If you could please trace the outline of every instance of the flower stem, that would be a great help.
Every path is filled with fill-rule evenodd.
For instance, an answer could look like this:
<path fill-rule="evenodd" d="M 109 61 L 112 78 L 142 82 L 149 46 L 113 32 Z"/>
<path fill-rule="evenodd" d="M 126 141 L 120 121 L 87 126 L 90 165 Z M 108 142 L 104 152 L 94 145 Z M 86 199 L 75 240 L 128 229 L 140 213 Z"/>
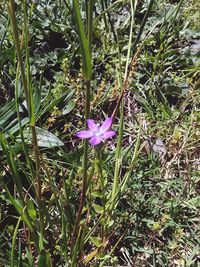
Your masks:
<path fill-rule="evenodd" d="M 72 236 L 72 252 L 73 250 L 74 244 L 77 238 L 79 229 L 81 216 L 85 201 L 86 194 L 87 190 L 88 181 L 87 177 L 88 161 L 88 141 L 86 138 L 84 141 L 84 145 L 83 164 L 83 172 L 82 185 L 82 189 L 79 207 L 78 211 L 74 228 Z M 89 119 L 90 109 L 90 81 L 86 81 L 86 87 L 85 104 L 85 130 L 87 127 L 87 119 Z"/>
<path fill-rule="evenodd" d="M 102 237 L 102 242 L 104 242 L 104 240 L 106 229 L 105 213 L 106 211 L 106 198 L 104 185 L 104 181 L 102 167 L 102 147 L 101 144 L 98 148 L 97 146 L 97 159 L 96 157 L 97 163 L 98 171 L 100 179 L 102 195 L 102 202 L 103 212 L 102 216 L 104 221 L 103 222 L 102 228 L 102 232 L 101 239 Z"/>
<path fill-rule="evenodd" d="M 119 173 L 120 172 L 121 160 L 121 154 L 122 138 L 123 134 L 124 118 L 124 99 L 125 83 L 123 88 L 122 79 L 122 66 L 121 62 L 119 44 L 118 46 L 118 54 L 120 70 L 119 71 L 119 86 L 121 90 L 121 94 L 119 102 L 117 104 L 120 109 L 120 117 L 119 134 L 118 138 L 116 151 L 115 156 L 116 161 L 115 166 L 114 176 L 113 183 L 111 199 L 112 201 L 111 207 L 111 211 L 113 210 L 115 203 L 114 201 L 117 189 Z M 113 113 L 113 121 L 114 119 L 116 114 Z"/>
<path fill-rule="evenodd" d="M 85 130 L 87 127 L 87 119 L 89 119 L 90 113 L 90 91 L 92 72 L 92 63 L 91 56 L 92 42 L 92 38 L 93 26 L 92 28 L 93 20 L 93 7 L 94 5 L 93 0 L 88 0 L 88 6 L 86 5 L 87 12 L 88 32 L 87 31 L 88 37 L 84 29 L 84 25 L 81 16 L 78 0 L 73 0 L 73 7 L 75 18 L 76 25 L 79 37 L 82 57 L 83 61 L 83 76 L 85 80 L 86 84 L 85 97 Z M 85 202 L 86 195 L 88 186 L 88 176 L 87 172 L 88 168 L 88 140 L 84 140 L 83 168 L 82 186 L 82 190 L 80 199 L 80 203 L 76 219 L 75 224 L 72 235 L 71 244 L 71 255 L 73 260 L 72 262 L 72 266 L 75 266 L 77 259 L 77 255 L 82 249 L 81 244 L 78 250 L 77 247 L 81 242 L 79 242 L 81 238 L 79 234 L 80 230 L 80 224 L 81 216 Z"/>

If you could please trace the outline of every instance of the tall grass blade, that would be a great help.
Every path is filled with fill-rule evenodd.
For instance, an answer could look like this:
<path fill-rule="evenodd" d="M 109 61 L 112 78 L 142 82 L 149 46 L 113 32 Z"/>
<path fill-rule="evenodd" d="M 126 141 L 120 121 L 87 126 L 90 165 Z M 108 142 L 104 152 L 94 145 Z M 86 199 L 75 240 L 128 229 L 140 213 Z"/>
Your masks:
<path fill-rule="evenodd" d="M 15 267 L 14 259 L 15 255 L 14 256 L 16 241 L 17 235 L 20 222 L 21 222 L 21 216 L 20 216 L 17 222 L 14 232 L 12 240 L 11 253 L 11 267 Z"/>
<path fill-rule="evenodd" d="M 90 80 L 92 75 L 92 70 L 91 57 L 89 43 L 86 34 L 81 16 L 80 8 L 79 7 L 78 0 L 73 0 L 73 8 L 75 17 L 75 21 L 79 37 L 80 43 L 81 51 L 83 62 L 83 74 L 86 81 Z"/>
<path fill-rule="evenodd" d="M 52 267 L 51 256 L 50 258 L 50 253 L 43 249 L 44 250 L 41 250 L 38 261 L 38 267 Z"/>

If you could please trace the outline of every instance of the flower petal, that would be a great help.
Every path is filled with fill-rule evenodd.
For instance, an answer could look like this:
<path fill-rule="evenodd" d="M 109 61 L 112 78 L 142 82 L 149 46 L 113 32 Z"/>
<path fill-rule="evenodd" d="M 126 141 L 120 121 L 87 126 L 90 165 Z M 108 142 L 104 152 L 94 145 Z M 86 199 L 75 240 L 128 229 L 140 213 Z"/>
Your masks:
<path fill-rule="evenodd" d="M 101 133 L 104 133 L 110 129 L 112 124 L 112 119 L 113 121 L 112 117 L 110 117 L 106 119 L 100 127 L 99 130 Z"/>
<path fill-rule="evenodd" d="M 103 139 L 105 140 L 112 137 L 116 135 L 116 132 L 113 130 L 112 130 L 105 132 L 103 135 Z"/>
<path fill-rule="evenodd" d="M 94 146 L 95 146 L 101 143 L 102 139 L 101 137 L 97 136 L 93 136 L 90 140 L 90 144 Z"/>
<path fill-rule="evenodd" d="M 79 139 L 80 138 L 85 139 L 90 138 L 94 136 L 94 133 L 92 131 L 88 130 L 84 130 L 77 132 L 76 135 Z"/>
<path fill-rule="evenodd" d="M 89 119 L 87 121 L 88 128 L 92 131 L 94 132 L 98 131 L 98 127 L 94 121 L 95 120 Z"/>

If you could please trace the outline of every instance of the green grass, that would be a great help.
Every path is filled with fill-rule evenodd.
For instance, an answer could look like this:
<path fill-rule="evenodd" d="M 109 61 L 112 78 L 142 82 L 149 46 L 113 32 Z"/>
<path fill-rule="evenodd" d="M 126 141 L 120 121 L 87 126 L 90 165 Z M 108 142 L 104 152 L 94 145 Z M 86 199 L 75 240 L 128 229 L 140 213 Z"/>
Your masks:
<path fill-rule="evenodd" d="M 82 266 L 195 267 L 199 266 L 200 235 L 199 228 L 199 215 L 200 201 L 199 194 L 200 172 L 199 152 L 200 146 L 200 118 L 199 19 L 198 1 L 106 1 L 46 1 L 32 2 L 11 0 L 0 3 L 0 103 L 0 228 L 0 266 L 42 266 Z M 91 118 L 100 123 L 108 116 L 113 116 L 114 120 L 112 128 L 117 131 L 116 137 L 94 148 L 88 142 L 77 139 L 76 132 L 87 127 L 86 120 Z"/>

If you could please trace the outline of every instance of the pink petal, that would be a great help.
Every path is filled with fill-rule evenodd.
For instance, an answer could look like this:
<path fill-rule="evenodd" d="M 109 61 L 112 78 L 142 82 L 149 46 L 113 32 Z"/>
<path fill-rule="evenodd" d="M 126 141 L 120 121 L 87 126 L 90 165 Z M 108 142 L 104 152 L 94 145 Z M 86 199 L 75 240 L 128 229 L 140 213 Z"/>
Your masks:
<path fill-rule="evenodd" d="M 108 118 L 107 118 L 100 127 L 99 131 L 102 133 L 104 133 L 110 129 L 112 124 L 112 117 Z"/>
<path fill-rule="evenodd" d="M 98 131 L 98 127 L 94 121 L 95 120 L 89 119 L 87 121 L 88 128 L 92 131 L 94 132 Z"/>
<path fill-rule="evenodd" d="M 102 140 L 101 137 L 97 136 L 93 136 L 90 140 L 90 144 L 94 146 L 95 146 L 101 143 Z"/>
<path fill-rule="evenodd" d="M 103 135 L 103 139 L 105 140 L 112 137 L 116 135 L 116 132 L 113 130 L 112 130 L 105 132 Z"/>
<path fill-rule="evenodd" d="M 76 133 L 76 136 L 79 138 L 85 139 L 90 138 L 95 134 L 91 131 L 89 130 L 83 130 L 81 131 Z"/>

